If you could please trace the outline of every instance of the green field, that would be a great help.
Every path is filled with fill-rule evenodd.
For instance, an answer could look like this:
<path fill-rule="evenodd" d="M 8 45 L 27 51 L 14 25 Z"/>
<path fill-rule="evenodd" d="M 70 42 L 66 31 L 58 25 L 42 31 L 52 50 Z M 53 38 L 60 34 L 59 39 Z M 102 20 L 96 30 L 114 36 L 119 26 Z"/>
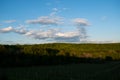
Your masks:
<path fill-rule="evenodd" d="M 0 80 L 120 80 L 120 62 L 107 62 L 109 63 L 99 64 L 90 64 L 88 63 L 84 64 L 86 63 L 76 64 L 61 65 L 51 66 L 46 66 L 30 67 L 25 67 L 9 68 L 1 68 L 0 70 L 1 78 Z"/>

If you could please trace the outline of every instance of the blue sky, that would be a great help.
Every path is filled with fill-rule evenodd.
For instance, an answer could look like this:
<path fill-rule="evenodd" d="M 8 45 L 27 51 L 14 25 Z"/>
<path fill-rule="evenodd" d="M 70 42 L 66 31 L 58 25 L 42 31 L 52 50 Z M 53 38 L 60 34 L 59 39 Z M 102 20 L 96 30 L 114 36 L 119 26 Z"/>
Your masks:
<path fill-rule="evenodd" d="M 0 0 L 0 44 L 33 44 L 55 42 L 78 42 L 95 41 L 116 42 L 120 42 L 120 8 L 120 0 Z"/>

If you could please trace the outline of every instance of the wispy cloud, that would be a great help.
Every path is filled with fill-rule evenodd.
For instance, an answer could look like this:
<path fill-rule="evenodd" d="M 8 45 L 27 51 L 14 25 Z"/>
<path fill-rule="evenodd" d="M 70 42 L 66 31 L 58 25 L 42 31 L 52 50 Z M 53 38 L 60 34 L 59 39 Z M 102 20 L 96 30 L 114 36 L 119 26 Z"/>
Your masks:
<path fill-rule="evenodd" d="M 64 22 L 64 17 L 58 16 L 57 17 L 57 13 L 61 11 L 60 9 L 56 8 L 52 8 L 52 12 L 47 16 L 40 16 L 39 18 L 30 20 L 26 20 L 26 23 L 31 24 L 35 24 L 48 25 L 57 25 L 65 23 Z M 65 7 L 64 9 L 66 9 Z"/>
<path fill-rule="evenodd" d="M 43 17 L 39 17 L 38 19 L 31 20 L 27 20 L 26 23 L 31 24 L 35 24 L 48 25 L 58 25 L 63 23 L 63 17 L 55 16 L 56 17 L 45 16 L 41 16 Z"/>
<path fill-rule="evenodd" d="M 27 32 L 25 35 L 33 38 L 43 40 L 47 40 L 51 39 L 56 42 L 63 42 L 61 41 L 70 42 L 78 42 L 79 40 L 79 33 L 75 32 L 61 32 L 55 29 L 50 29 L 45 31 L 41 30 L 37 31 L 32 31 L 32 30 Z"/>
<path fill-rule="evenodd" d="M 27 30 L 23 27 L 13 28 L 12 26 L 8 26 L 10 27 L 2 28 L 0 29 L 0 33 L 6 33 L 13 32 L 21 34 L 26 34 L 28 30 Z"/>
<path fill-rule="evenodd" d="M 13 23 L 17 21 L 15 20 L 8 20 L 4 21 L 4 23 Z"/>
<path fill-rule="evenodd" d="M 30 37 L 32 37 L 36 39 L 42 39 L 40 40 L 44 39 L 48 39 L 56 37 L 55 36 L 56 30 L 52 29 L 50 29 L 45 31 L 41 30 L 33 31 L 32 30 L 27 32 L 28 33 L 24 34 Z"/>
<path fill-rule="evenodd" d="M 75 18 L 74 20 L 73 18 L 71 25 L 69 26 L 73 25 L 78 29 L 74 31 L 68 31 L 70 32 L 66 31 L 67 32 L 57 29 L 59 28 L 50 29 L 50 27 L 49 28 L 44 30 L 44 29 L 31 30 L 26 29 L 24 25 L 22 27 L 21 25 L 16 28 L 11 27 L 11 26 L 9 27 L 0 29 L 0 33 L 4 33 L 11 32 L 18 33 L 18 34 L 34 38 L 34 39 L 45 40 L 51 40 L 57 42 L 78 42 L 86 39 L 87 35 L 86 31 L 85 26 L 89 26 L 90 25 L 87 19 L 81 18 Z M 59 25 L 64 26 L 65 18 L 60 16 L 57 16 L 57 14 L 60 10 L 57 8 L 53 8 L 51 13 L 47 16 L 42 16 L 36 19 L 28 20 L 26 20 L 26 23 L 31 24 L 40 24 L 41 26 L 54 26 Z M 10 20 L 12 21 L 7 21 L 7 23 L 14 22 L 16 21 L 14 20 Z M 66 22 L 65 25 L 69 24 L 70 22 L 70 21 L 69 19 L 67 24 Z M 66 8 L 63 9 L 66 10 Z"/>
<path fill-rule="evenodd" d="M 54 11 L 58 11 L 58 9 L 56 8 L 51 9 Z"/>
<path fill-rule="evenodd" d="M 58 13 L 68 10 L 68 8 L 58 8 L 54 7 L 56 8 L 52 8 L 52 13 L 51 11 L 50 16 L 56 16 Z"/>
<path fill-rule="evenodd" d="M 51 14 L 50 12 L 50 16 L 54 16 L 57 15 L 58 11 L 59 12 L 61 11 L 57 8 L 53 8 Z"/>
<path fill-rule="evenodd" d="M 76 18 L 74 19 L 73 20 L 73 21 L 79 33 L 79 40 L 82 41 L 86 41 L 88 36 L 87 33 L 85 26 L 89 26 L 91 24 L 86 20 L 88 19 L 80 18 Z"/>
<path fill-rule="evenodd" d="M 0 33 L 6 33 L 10 32 L 14 30 L 11 26 L 8 27 L 0 29 Z"/>
<path fill-rule="evenodd" d="M 12 27 L 6 27 L 8 28 L 4 28 L 0 29 L 0 33 L 5 33 L 12 32 L 24 35 L 30 37 L 34 38 L 35 39 L 43 40 L 47 40 L 51 39 L 53 41 L 58 42 L 62 41 L 61 42 L 63 41 L 68 42 L 76 42 L 77 41 L 78 43 L 79 37 L 79 33 L 75 31 L 75 32 L 70 31 L 72 32 L 61 32 L 60 30 L 56 29 L 41 30 L 29 30 L 22 28 L 16 28 L 16 29 Z"/>
<path fill-rule="evenodd" d="M 28 30 L 24 29 L 26 28 L 20 27 L 22 28 L 14 29 L 14 32 L 21 34 L 26 34 Z"/>
<path fill-rule="evenodd" d="M 73 21 L 76 25 L 81 26 L 89 26 L 90 25 L 88 21 L 86 20 L 88 19 L 80 18 L 76 18 L 74 19 L 73 20 Z"/>
<path fill-rule="evenodd" d="M 0 33 L 5 33 L 12 32 L 16 33 L 30 37 L 35 38 L 33 39 L 46 40 L 51 40 L 57 42 L 77 42 L 85 40 L 87 36 L 87 32 L 86 31 L 85 26 L 88 26 L 89 24 L 87 20 L 86 19 L 77 18 L 73 19 L 73 24 L 75 24 L 74 26 L 78 29 L 74 31 L 64 32 L 61 30 L 57 28 L 52 29 L 48 28 L 47 30 L 40 29 L 36 30 L 30 30 L 26 29 L 26 27 L 22 25 L 21 27 L 21 25 L 16 28 L 11 27 L 11 26 L 9 27 L 0 29 Z M 47 16 L 43 16 L 35 20 L 27 20 L 27 23 L 32 24 L 41 24 L 43 26 L 55 25 L 59 25 L 59 24 L 63 23 L 63 18 L 61 17 L 56 16 L 54 17 Z"/>

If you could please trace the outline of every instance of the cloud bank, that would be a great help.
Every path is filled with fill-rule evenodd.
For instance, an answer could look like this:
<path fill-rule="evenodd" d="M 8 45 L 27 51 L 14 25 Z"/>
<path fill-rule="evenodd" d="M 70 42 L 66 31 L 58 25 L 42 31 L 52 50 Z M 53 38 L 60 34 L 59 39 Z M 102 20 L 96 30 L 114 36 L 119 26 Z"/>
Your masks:
<path fill-rule="evenodd" d="M 20 28 L 16 29 L 12 27 L 6 27 L 8 28 L 4 28 L 0 29 L 0 33 L 5 33 L 12 32 L 24 35 L 30 37 L 34 38 L 35 39 L 44 40 L 48 41 L 46 40 L 52 40 L 56 42 L 64 42 L 62 41 L 67 42 L 78 42 L 79 40 L 79 33 L 77 32 L 71 32 L 73 31 L 69 32 L 62 32 L 56 29 L 42 30 L 27 30 L 23 28 Z"/>
<path fill-rule="evenodd" d="M 56 27 L 57 25 L 62 26 L 64 26 L 64 24 L 68 24 L 71 22 L 65 23 L 65 18 L 60 16 L 56 16 L 56 15 L 59 11 L 59 9 L 55 8 L 52 9 L 52 10 L 52 14 L 51 12 L 48 16 L 42 16 L 36 19 L 28 20 L 24 21 L 28 24 L 27 25 L 31 24 L 35 25 L 33 24 L 40 24 L 40 26 L 50 26 L 48 25 L 55 27 L 53 28 L 52 28 L 48 27 L 50 28 L 43 30 L 45 29 L 40 28 L 42 29 L 32 30 L 32 29 L 30 30 L 25 28 L 25 26 L 20 27 L 22 26 L 20 26 L 16 28 L 14 28 L 11 26 L 5 28 L 1 28 L 0 31 L 0 33 L 5 33 L 12 32 L 22 35 L 33 38 L 34 39 L 49 41 L 49 40 L 55 42 L 77 42 L 84 41 L 86 40 L 88 35 L 87 34 L 86 29 L 85 27 L 90 25 L 87 19 L 82 18 L 78 18 L 72 19 L 72 24 L 67 26 L 71 26 L 71 25 L 75 27 L 77 30 L 68 31 L 64 30 L 58 30 L 60 29 Z M 14 21 L 16 20 L 12 20 L 8 21 L 5 22 L 9 23 L 16 22 Z M 68 21 L 70 21 L 69 19 Z"/>

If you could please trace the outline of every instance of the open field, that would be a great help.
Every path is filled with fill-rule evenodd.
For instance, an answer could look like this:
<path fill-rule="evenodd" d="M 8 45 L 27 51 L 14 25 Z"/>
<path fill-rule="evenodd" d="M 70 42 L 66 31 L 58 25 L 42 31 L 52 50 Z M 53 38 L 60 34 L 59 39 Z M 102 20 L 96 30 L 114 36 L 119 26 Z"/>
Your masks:
<path fill-rule="evenodd" d="M 99 64 L 91 64 L 87 63 L 75 64 L 62 65 L 46 66 L 30 67 L 24 67 L 8 68 L 0 68 L 0 72 L 1 78 L 0 80 L 120 80 L 120 62 L 107 62 L 109 63 Z"/>

